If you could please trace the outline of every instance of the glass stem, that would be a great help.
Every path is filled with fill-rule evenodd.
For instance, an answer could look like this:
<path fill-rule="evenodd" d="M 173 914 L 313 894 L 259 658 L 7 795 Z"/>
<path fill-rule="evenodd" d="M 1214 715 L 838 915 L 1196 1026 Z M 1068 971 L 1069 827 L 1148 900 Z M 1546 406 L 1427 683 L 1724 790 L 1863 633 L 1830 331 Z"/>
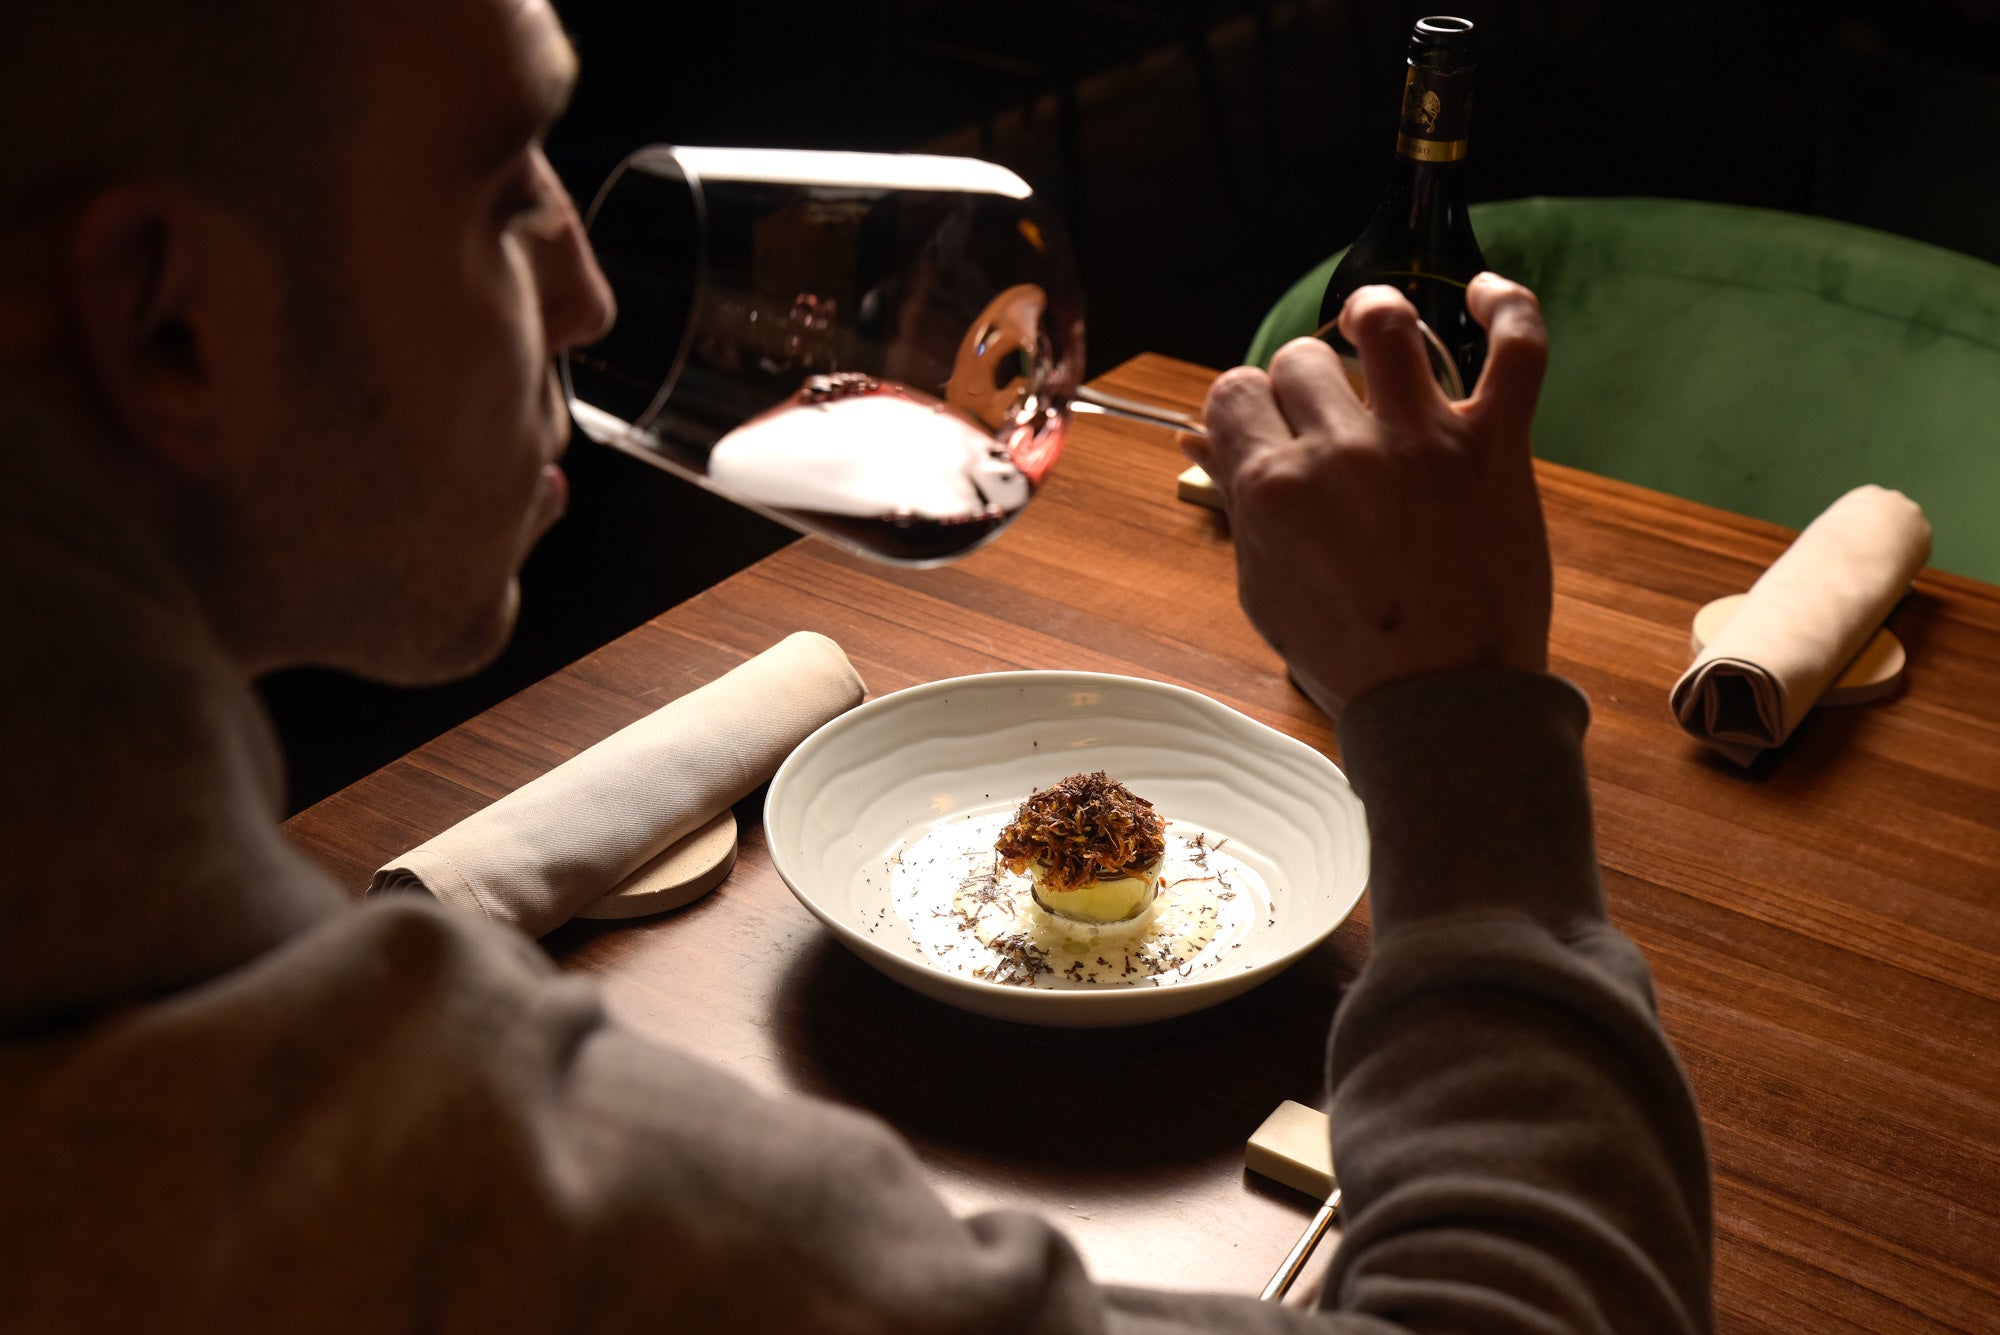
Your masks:
<path fill-rule="evenodd" d="M 1165 428 L 1204 438 L 1207 434 L 1205 426 L 1192 414 L 1110 394 L 1081 385 L 1072 394 L 1072 409 L 1078 412 L 1109 416 Z"/>

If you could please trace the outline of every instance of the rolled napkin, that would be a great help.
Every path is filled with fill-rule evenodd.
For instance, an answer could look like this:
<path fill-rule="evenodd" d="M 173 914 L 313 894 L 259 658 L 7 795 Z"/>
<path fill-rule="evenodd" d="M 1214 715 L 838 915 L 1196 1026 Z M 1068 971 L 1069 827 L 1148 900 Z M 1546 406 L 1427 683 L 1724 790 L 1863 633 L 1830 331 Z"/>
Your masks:
<path fill-rule="evenodd" d="M 1899 492 L 1868 484 L 1847 493 L 1816 518 L 1754 584 L 1737 611 L 1672 688 L 1671 705 L 1683 729 L 1743 766 L 1787 740 L 1829 685 L 1870 639 L 1928 559 L 1932 531 L 1919 506 Z"/>
<path fill-rule="evenodd" d="M 375 874 L 367 893 L 424 889 L 440 900 L 539 936 L 564 922 L 660 853 L 768 780 L 791 750 L 822 724 L 860 702 L 866 688 L 838 645 L 823 635 L 800 631 L 719 678 L 628 726 L 386 865 Z"/>

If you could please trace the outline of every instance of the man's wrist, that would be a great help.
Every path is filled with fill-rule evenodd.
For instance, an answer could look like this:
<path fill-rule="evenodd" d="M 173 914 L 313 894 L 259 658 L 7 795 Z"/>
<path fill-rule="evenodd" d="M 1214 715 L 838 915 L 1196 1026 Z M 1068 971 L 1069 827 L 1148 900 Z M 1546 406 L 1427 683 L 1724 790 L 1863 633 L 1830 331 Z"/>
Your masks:
<path fill-rule="evenodd" d="M 1371 843 L 1371 906 L 1377 939 L 1410 925 L 1461 912 L 1521 911 L 1564 934 L 1603 917 L 1582 743 L 1589 721 L 1588 701 L 1572 684 L 1549 674 L 1505 669 L 1482 669 L 1409 677 L 1374 688 L 1351 702 L 1338 724 L 1344 768 L 1368 810 Z"/>

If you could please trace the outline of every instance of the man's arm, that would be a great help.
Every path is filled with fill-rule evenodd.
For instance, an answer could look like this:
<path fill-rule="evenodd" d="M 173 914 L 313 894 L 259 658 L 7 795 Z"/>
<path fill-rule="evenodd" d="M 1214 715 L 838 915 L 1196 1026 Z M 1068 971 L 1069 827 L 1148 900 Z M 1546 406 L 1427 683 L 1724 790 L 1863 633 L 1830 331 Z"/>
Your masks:
<path fill-rule="evenodd" d="M 1581 748 L 1589 711 L 1580 693 L 1546 673 L 1551 571 L 1530 454 L 1529 427 L 1547 353 L 1539 309 L 1526 289 L 1485 274 L 1468 291 L 1468 307 L 1490 332 L 1489 364 L 1470 400 L 1449 404 L 1430 380 L 1412 308 L 1390 288 L 1363 289 L 1342 312 L 1342 332 L 1360 349 L 1371 397 L 1364 407 L 1326 345 L 1302 339 L 1281 349 L 1268 375 L 1245 367 L 1219 378 L 1209 400 L 1210 442 L 1189 447 L 1229 496 L 1244 607 L 1304 689 L 1339 721 L 1343 763 L 1369 811 L 1374 955 L 1339 1012 L 1331 1048 L 1335 1163 L 1344 1187 L 1343 1240 L 1323 1297 L 1327 1306 L 1421 1330 L 1707 1330 L 1711 1323 L 1709 1165 L 1691 1093 L 1658 1023 L 1644 960 L 1605 918 Z"/>

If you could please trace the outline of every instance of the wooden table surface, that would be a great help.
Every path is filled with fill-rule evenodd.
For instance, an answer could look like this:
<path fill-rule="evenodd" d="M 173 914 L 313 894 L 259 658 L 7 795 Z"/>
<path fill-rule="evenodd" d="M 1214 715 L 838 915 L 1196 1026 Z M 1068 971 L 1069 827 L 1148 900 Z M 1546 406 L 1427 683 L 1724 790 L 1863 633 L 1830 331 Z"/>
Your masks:
<path fill-rule="evenodd" d="M 1910 650 L 1907 689 L 1872 707 L 1816 711 L 1786 747 L 1742 771 L 1683 736 L 1666 709 L 1699 605 L 1747 586 L 1789 541 L 1785 530 L 1553 465 L 1540 466 L 1556 570 L 1554 666 L 1589 692 L 1596 712 L 1588 752 L 1612 916 L 1652 960 L 1664 1020 L 1701 1098 L 1717 1172 L 1717 1297 L 1724 1331 L 2000 1331 L 2000 589 L 1928 572 L 1889 623 Z M 1281 1099 L 1319 1100 L 1323 1042 L 1339 990 L 1367 955 L 1366 909 L 1288 973 L 1245 996 L 1193 1016 L 1126 1031 L 1045 1031 L 972 1016 L 904 990 L 834 944 L 771 870 L 755 796 L 738 809 L 743 855 L 723 888 L 679 913 L 626 925 L 568 925 L 544 941 L 564 967 L 599 977 L 621 1018 L 642 1032 L 698 1052 L 768 1090 L 807 1092 L 873 1110 L 908 1135 L 955 1206 L 1024 1205 L 1064 1224 L 1100 1276 L 1117 1281 L 1255 1292 L 1304 1224 L 1312 1203 L 1243 1172 L 1242 1142 Z M 802 628 L 837 639 L 876 694 L 947 676 L 1019 668 L 1069 668 L 1135 674 L 1190 686 L 1336 756 L 1333 734 L 1238 611 L 1229 538 L 1221 518 L 1172 499 L 1181 459 L 1158 429 L 1080 418 L 1055 477 L 1010 533 L 967 560 L 932 572 L 881 568 L 812 541 L 794 544 L 293 819 L 290 835 L 357 891 L 380 864 L 606 735 Z M 1213 372 L 1147 355 L 1098 382 L 1111 391 L 1192 409 Z"/>

